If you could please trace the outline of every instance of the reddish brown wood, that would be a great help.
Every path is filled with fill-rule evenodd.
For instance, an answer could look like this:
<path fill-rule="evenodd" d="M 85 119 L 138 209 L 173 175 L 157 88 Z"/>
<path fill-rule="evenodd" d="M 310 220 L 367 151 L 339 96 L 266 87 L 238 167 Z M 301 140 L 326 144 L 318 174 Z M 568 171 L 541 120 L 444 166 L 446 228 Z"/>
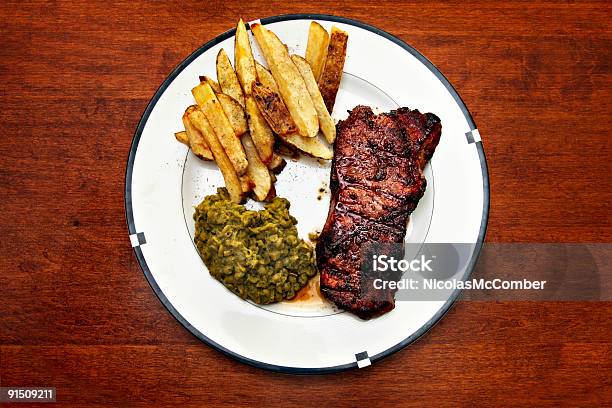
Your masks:
<path fill-rule="evenodd" d="M 5 386 L 55 386 L 62 404 L 195 406 L 232 405 L 417 405 L 566 405 L 599 406 L 612 394 L 611 303 L 508 303 L 460 302 L 431 332 L 413 346 L 365 370 L 323 376 L 300 377 L 270 373 L 232 361 L 197 341 L 166 312 L 147 284 L 131 251 L 125 224 L 123 204 L 124 170 L 133 132 L 149 99 L 172 68 L 201 44 L 233 26 L 238 17 L 250 20 L 274 13 L 307 12 L 337 14 L 367 22 L 405 39 L 432 60 L 457 88 L 473 114 L 483 138 L 491 177 L 491 210 L 487 240 L 494 242 L 608 242 L 612 241 L 610 133 L 612 10 L 609 2 L 450 3 L 378 1 L 252 2 L 55 2 L 4 1 L 0 6 L 0 116 L 0 261 L 0 385 Z"/>

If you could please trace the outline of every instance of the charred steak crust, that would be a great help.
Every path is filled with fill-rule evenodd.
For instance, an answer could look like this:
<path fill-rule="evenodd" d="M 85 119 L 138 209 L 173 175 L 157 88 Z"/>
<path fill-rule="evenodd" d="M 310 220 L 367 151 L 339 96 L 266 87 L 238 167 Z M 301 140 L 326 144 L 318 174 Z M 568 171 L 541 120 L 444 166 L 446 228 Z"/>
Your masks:
<path fill-rule="evenodd" d="M 362 269 L 364 254 L 371 243 L 404 243 L 408 218 L 425 192 L 426 184 L 422 169 L 432 156 L 441 136 L 441 122 L 436 115 L 403 108 L 376 116 L 368 106 L 357 106 L 350 113 L 347 119 L 338 123 L 334 157 L 330 176 L 331 201 L 327 219 L 318 241 L 316 249 L 318 267 L 321 275 L 321 290 L 324 296 L 341 308 L 351 312 L 364 319 L 382 315 L 395 307 L 394 290 L 373 290 L 373 276 L 364 276 Z M 394 255 L 403 257 L 403 252 Z"/>

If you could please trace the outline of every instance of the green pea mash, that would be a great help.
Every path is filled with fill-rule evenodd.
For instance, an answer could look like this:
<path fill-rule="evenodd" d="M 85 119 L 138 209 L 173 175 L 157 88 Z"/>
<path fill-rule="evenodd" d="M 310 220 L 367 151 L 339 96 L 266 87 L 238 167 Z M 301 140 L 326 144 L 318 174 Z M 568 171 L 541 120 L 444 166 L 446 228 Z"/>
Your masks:
<path fill-rule="evenodd" d="M 258 304 L 267 304 L 293 298 L 296 294 L 316 273 L 316 267 L 313 248 L 298 237 L 295 218 L 289 214 L 290 203 L 286 199 L 277 197 L 265 206 L 265 210 L 255 211 L 247 210 L 244 206 L 232 202 L 226 188 L 218 188 L 217 194 L 208 196 L 196 208 L 194 216 L 195 224 L 195 244 L 211 275 L 237 295 L 244 299 L 249 299 Z"/>

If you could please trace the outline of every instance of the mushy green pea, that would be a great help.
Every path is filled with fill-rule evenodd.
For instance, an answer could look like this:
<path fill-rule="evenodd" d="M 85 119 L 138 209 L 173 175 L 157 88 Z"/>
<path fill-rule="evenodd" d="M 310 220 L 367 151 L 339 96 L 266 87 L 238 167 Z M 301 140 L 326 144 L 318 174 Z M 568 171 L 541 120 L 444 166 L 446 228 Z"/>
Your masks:
<path fill-rule="evenodd" d="M 313 248 L 298 237 L 295 218 L 289 214 L 289 203 L 287 199 L 277 197 L 260 211 L 246 210 L 244 206 L 232 202 L 226 189 L 219 188 L 216 195 L 207 196 L 195 210 L 195 243 L 211 275 L 243 299 L 249 299 L 259 304 L 267 304 L 293 298 L 296 294 L 316 273 L 316 267 Z"/>

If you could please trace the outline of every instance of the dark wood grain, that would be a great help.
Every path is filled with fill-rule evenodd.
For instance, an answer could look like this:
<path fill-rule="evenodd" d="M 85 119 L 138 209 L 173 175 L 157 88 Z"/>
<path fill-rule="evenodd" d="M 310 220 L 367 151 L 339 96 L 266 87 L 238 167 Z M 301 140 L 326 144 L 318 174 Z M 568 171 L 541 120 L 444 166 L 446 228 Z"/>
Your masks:
<path fill-rule="evenodd" d="M 267 405 L 466 406 L 481 405 L 600 406 L 612 396 L 611 304 L 602 302 L 509 303 L 461 302 L 426 336 L 409 348 L 365 370 L 322 376 L 302 377 L 270 373 L 235 362 L 196 340 L 167 313 L 147 284 L 132 253 L 125 224 L 123 198 L 125 164 L 133 132 L 148 101 L 168 73 L 198 46 L 231 27 L 239 17 L 250 20 L 272 14 L 307 12 L 337 14 L 371 23 L 409 42 L 436 64 L 461 94 L 472 113 L 483 137 L 491 178 L 491 208 L 487 240 L 491 242 L 611 242 L 611 164 L 612 8 L 609 2 L 459 2 L 453 3 L 378 1 L 271 2 L 256 0 L 247 2 L 95 2 L 2 2 L 0 6 L 0 131 L 0 386 L 56 386 L 59 401 L 65 405 L 164 406 Z"/>

